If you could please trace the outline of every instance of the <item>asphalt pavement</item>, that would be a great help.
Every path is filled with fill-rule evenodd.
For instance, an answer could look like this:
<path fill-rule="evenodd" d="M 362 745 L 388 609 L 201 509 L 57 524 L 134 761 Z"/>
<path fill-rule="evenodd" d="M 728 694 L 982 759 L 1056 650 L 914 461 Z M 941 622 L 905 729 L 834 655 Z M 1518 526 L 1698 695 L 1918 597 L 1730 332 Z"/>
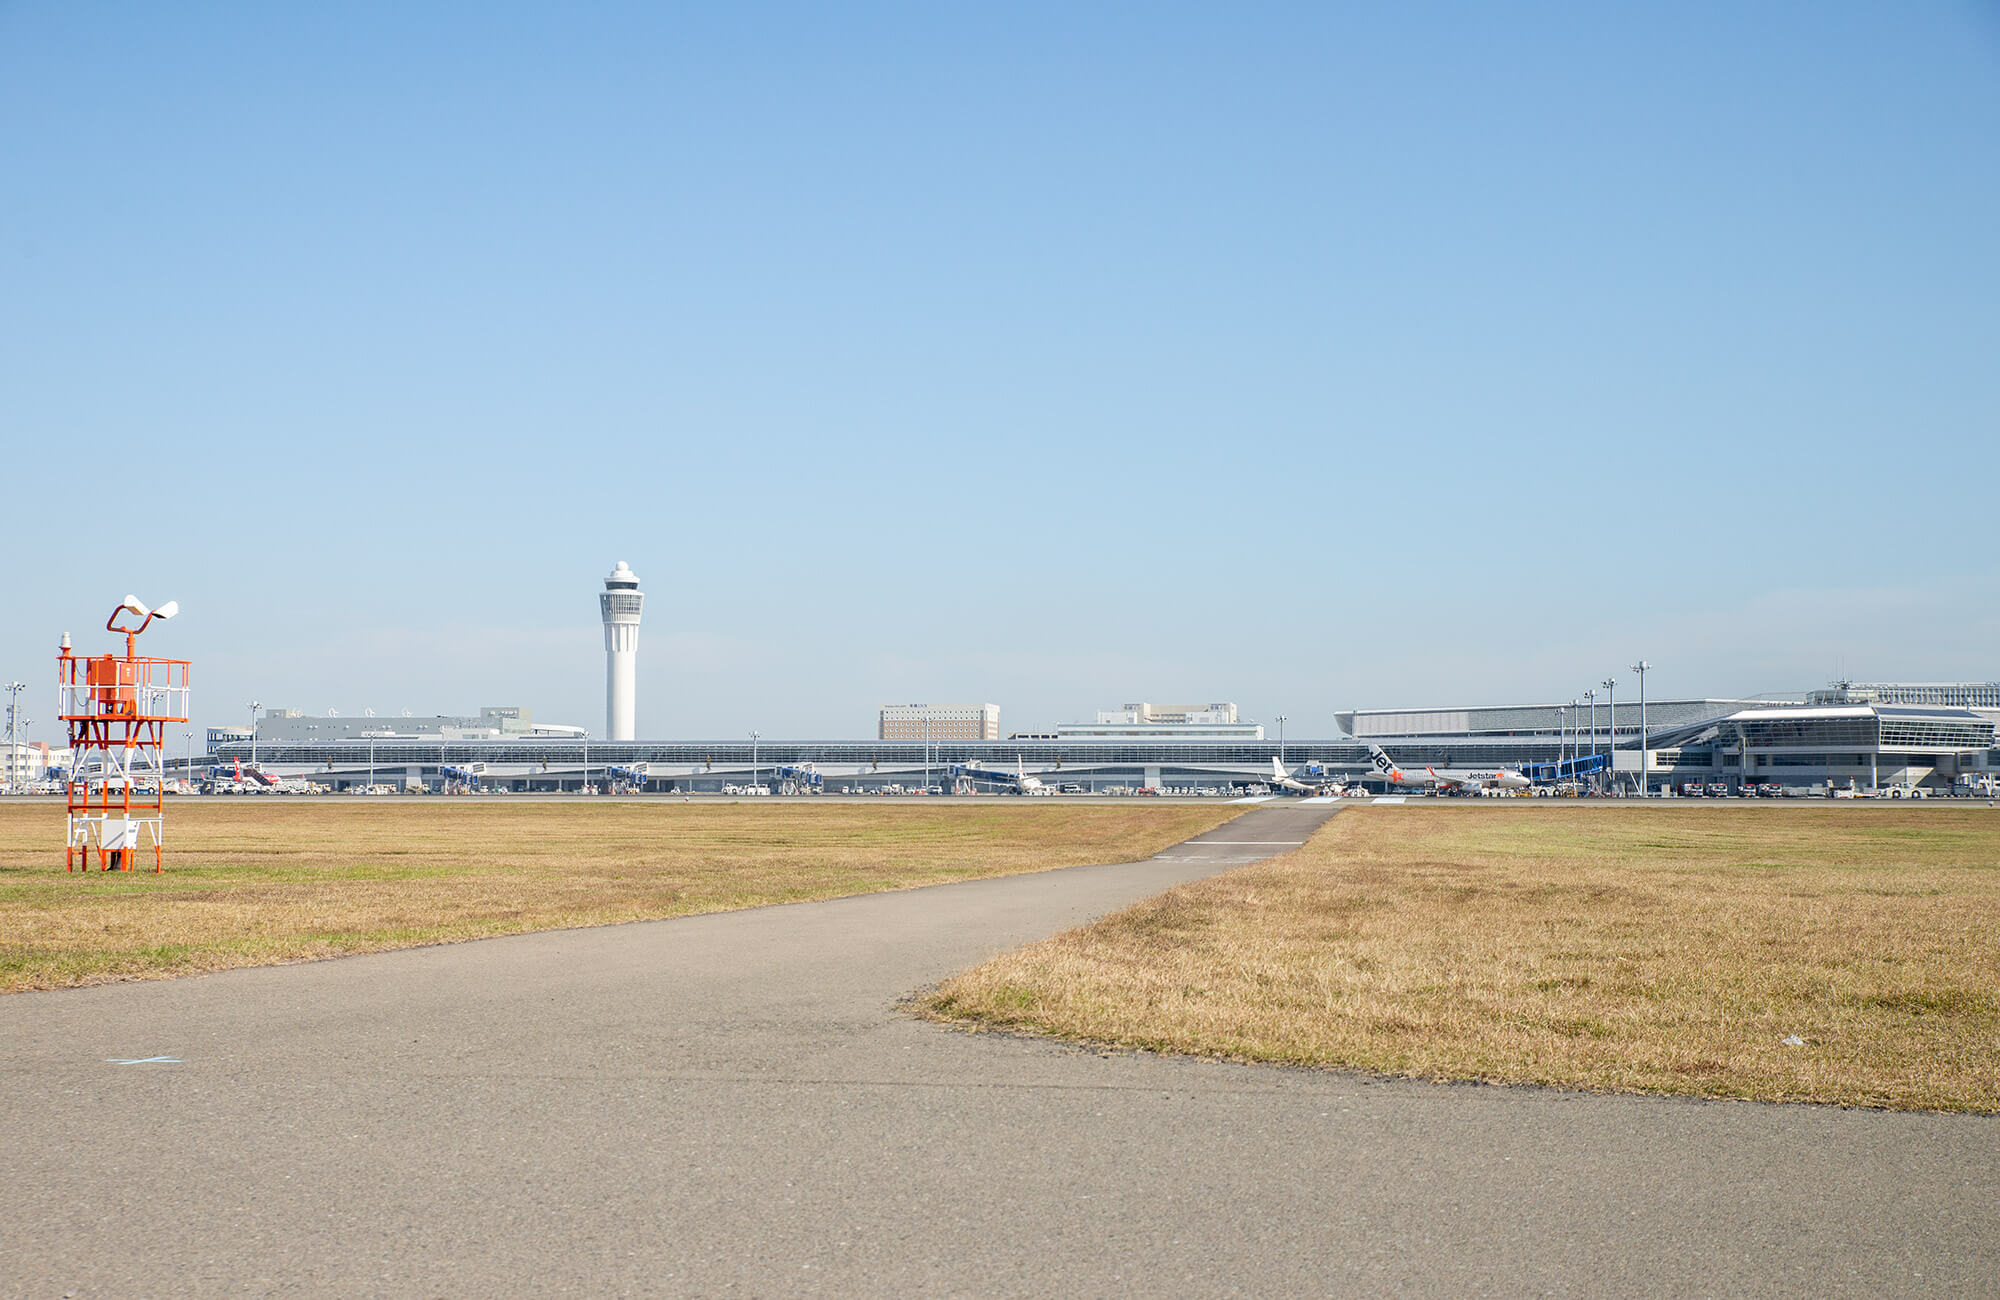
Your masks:
<path fill-rule="evenodd" d="M 790 906 L 0 999 L 0 1295 L 226 1294 L 1123 1295 L 2000 1295 L 2000 1122 L 1986 1118 L 1583 1095 L 1550 1090 L 1436 1085 L 1094 1050 L 942 1029 L 898 1010 L 907 994 L 979 960 L 1191 879 L 1289 849 L 1335 810 L 1268 805 L 1153 859 Z"/>

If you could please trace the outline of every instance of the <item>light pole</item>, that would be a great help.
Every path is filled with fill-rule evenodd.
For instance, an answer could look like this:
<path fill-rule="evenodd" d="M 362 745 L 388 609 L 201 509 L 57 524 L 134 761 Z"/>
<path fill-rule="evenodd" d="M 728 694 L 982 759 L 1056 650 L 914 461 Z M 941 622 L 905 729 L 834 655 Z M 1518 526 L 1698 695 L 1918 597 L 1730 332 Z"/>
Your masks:
<path fill-rule="evenodd" d="M 758 784 L 759 769 L 758 758 L 758 743 L 760 739 L 760 732 L 754 729 L 749 732 L 753 745 L 753 787 Z"/>
<path fill-rule="evenodd" d="M 924 762 L 925 767 L 924 792 L 928 796 L 931 780 L 931 718 L 927 713 L 924 718 L 925 749 Z"/>
<path fill-rule="evenodd" d="M 1279 714 L 1276 719 L 1279 731 L 1279 758 L 1280 766 L 1283 767 L 1285 756 L 1284 730 L 1288 715 Z"/>
<path fill-rule="evenodd" d="M 1631 670 L 1638 676 L 1641 714 L 1640 729 L 1640 795 L 1645 798 L 1649 793 L 1648 775 L 1649 761 L 1649 747 L 1647 731 L 1645 685 L 1645 674 L 1652 665 L 1642 659 Z"/>
<path fill-rule="evenodd" d="M 368 793 L 372 796 L 375 783 L 375 739 L 372 735 L 369 739 L 369 762 Z"/>
<path fill-rule="evenodd" d="M 582 756 L 582 763 L 583 793 L 587 793 L 589 788 L 588 734 L 586 730 L 581 736 Z"/>
<path fill-rule="evenodd" d="M 192 731 L 188 731 L 184 733 L 185 747 L 185 759 L 186 779 L 192 792 L 193 787 L 192 754 L 192 745 L 193 735 Z"/>
<path fill-rule="evenodd" d="M 7 788 L 11 792 L 19 782 L 19 771 L 21 763 L 18 736 L 18 695 L 28 688 L 24 682 L 8 682 L 4 688 L 11 698 L 8 707 L 8 751 Z"/>
<path fill-rule="evenodd" d="M 1559 742 L 1558 765 L 1558 778 L 1560 777 L 1562 764 L 1566 758 L 1567 736 L 1567 718 L 1565 706 L 1558 704 L 1558 730 Z"/>
<path fill-rule="evenodd" d="M 1597 750 L 1597 726 L 1595 697 L 1596 693 L 1594 689 L 1587 689 L 1583 694 L 1589 708 L 1589 741 L 1591 748 L 1591 757 L 1595 758 Z"/>
<path fill-rule="evenodd" d="M 1615 732 L 1615 678 L 1607 677 L 1602 683 L 1607 693 L 1606 751 L 1609 767 L 1608 784 L 1615 794 L 1616 783 Z"/>
<path fill-rule="evenodd" d="M 256 769 L 257 763 L 257 715 L 262 706 L 260 702 L 252 700 L 247 706 L 251 717 L 252 767 L 253 773 Z"/>

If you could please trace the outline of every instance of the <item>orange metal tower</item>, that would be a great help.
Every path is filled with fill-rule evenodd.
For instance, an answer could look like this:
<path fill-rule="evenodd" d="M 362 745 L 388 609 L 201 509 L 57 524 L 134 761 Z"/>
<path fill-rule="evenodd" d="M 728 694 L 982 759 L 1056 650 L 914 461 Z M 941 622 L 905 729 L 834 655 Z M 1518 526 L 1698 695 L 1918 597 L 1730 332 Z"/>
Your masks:
<path fill-rule="evenodd" d="M 106 630 L 125 634 L 125 655 L 76 656 L 65 634 L 59 653 L 60 713 L 73 754 L 67 785 L 68 823 L 65 857 L 66 870 L 88 869 L 93 850 L 101 869 L 131 870 L 144 831 L 150 838 L 157 874 L 162 868 L 165 724 L 188 721 L 188 661 L 137 656 L 136 637 L 156 619 L 170 619 L 179 611 L 176 601 L 151 610 L 129 594 L 107 621 Z"/>

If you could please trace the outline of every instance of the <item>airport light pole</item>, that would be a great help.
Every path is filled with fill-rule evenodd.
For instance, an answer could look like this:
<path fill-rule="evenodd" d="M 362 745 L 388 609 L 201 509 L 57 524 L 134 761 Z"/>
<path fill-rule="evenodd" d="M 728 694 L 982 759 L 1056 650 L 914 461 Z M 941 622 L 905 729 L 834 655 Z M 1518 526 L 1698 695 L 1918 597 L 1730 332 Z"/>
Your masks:
<path fill-rule="evenodd" d="M 1281 714 L 1276 717 L 1279 730 L 1279 760 L 1282 767 L 1285 757 L 1284 728 L 1288 719 L 1286 715 Z"/>
<path fill-rule="evenodd" d="M 924 793 L 928 795 L 931 778 L 931 719 L 927 712 L 924 718 L 924 746 L 925 750 L 924 759 L 925 774 L 924 781 Z"/>
<path fill-rule="evenodd" d="M 1645 674 L 1652 666 L 1642 658 L 1638 663 L 1632 666 L 1632 670 L 1638 677 L 1641 715 L 1640 726 L 1640 797 L 1647 797 L 1649 793 L 1648 777 L 1649 759 L 1649 745 L 1647 730 L 1645 686 Z"/>
<path fill-rule="evenodd" d="M 20 782 L 20 748 L 18 740 L 18 696 L 28 687 L 24 682 L 8 682 L 4 688 L 11 698 L 8 707 L 8 752 L 7 787 L 11 792 Z"/>
<path fill-rule="evenodd" d="M 1607 677 L 1602 683 L 1607 693 L 1606 751 L 1610 770 L 1608 783 L 1615 793 L 1616 782 L 1615 695 L 1615 678 Z"/>
<path fill-rule="evenodd" d="M 1588 689 L 1582 694 L 1589 707 L 1589 739 L 1592 757 L 1595 758 L 1597 750 L 1597 726 L 1595 696 L 1595 689 Z"/>
<path fill-rule="evenodd" d="M 1566 756 L 1567 734 L 1567 719 L 1565 706 L 1558 704 L 1558 732 L 1559 738 L 1558 771 L 1559 777 L 1561 764 Z"/>
<path fill-rule="evenodd" d="M 760 739 L 760 732 L 754 729 L 749 732 L 753 747 L 753 788 L 758 782 L 759 771 L 758 752 L 758 743 Z"/>
<path fill-rule="evenodd" d="M 252 768 L 254 772 L 257 765 L 257 730 L 256 723 L 258 713 L 262 706 L 260 702 L 252 700 L 247 706 L 251 716 Z"/>

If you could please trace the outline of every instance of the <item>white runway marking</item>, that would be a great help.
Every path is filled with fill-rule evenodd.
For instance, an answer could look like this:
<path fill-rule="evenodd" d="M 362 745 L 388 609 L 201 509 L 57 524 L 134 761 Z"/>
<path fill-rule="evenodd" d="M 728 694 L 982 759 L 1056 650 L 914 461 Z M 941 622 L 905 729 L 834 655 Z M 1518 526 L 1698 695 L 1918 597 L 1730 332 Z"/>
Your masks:
<path fill-rule="evenodd" d="M 1406 796 L 1383 796 L 1374 798 L 1370 802 L 1377 805 L 1386 804 L 1402 804 L 1406 802 Z"/>
<path fill-rule="evenodd" d="M 1300 800 L 1301 805 L 1315 805 L 1332 804 L 1338 802 L 1337 798 L 1333 796 L 1312 796 Z"/>
<path fill-rule="evenodd" d="M 156 1057 L 130 1059 L 108 1058 L 106 1063 L 125 1065 L 132 1065 L 158 1063 L 181 1063 L 180 1059 L 167 1056 L 154 1056 Z"/>
<path fill-rule="evenodd" d="M 1230 801 L 1233 804 L 1259 804 L 1270 801 L 1276 796 L 1252 796 L 1234 799 Z"/>

